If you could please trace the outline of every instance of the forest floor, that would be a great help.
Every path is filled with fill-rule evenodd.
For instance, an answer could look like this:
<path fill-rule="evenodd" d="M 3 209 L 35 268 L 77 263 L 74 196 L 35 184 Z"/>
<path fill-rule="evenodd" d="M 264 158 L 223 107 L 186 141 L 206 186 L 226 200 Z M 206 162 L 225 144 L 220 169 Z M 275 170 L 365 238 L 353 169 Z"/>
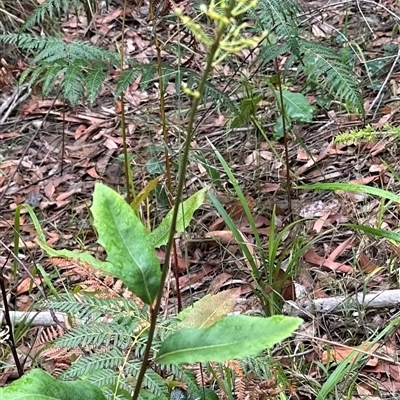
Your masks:
<path fill-rule="evenodd" d="M 13 308 L 20 311 L 29 311 L 41 295 L 32 285 L 31 274 L 37 264 L 41 264 L 54 280 L 54 287 L 73 289 L 79 285 L 83 291 L 106 290 L 120 295 L 125 290 L 118 281 L 102 277 L 72 260 L 46 258 L 36 241 L 36 233 L 26 213 L 22 212 L 20 219 L 20 268 L 17 280 L 11 277 L 14 213 L 18 205 L 27 203 L 35 210 L 49 245 L 57 249 L 88 249 L 100 257 L 104 257 L 90 223 L 89 209 L 95 183 L 100 181 L 121 192 L 125 186 L 120 123 L 121 105 L 113 96 L 114 84 L 111 79 L 103 88 L 93 108 L 83 104 L 69 108 L 57 97 L 44 98 L 33 90 L 0 124 L 0 266 L 9 286 Z M 321 10 L 309 19 L 309 28 L 319 40 L 341 49 L 344 44 L 337 39 L 345 31 L 351 43 L 367 61 L 384 61 L 375 76 L 367 77 L 362 62 L 355 60 L 353 69 L 362 81 L 366 118 L 350 114 L 333 102 L 329 110 L 316 105 L 316 95 L 310 92 L 306 97 L 318 110 L 312 123 L 295 125 L 289 136 L 289 163 L 295 187 L 305 183 L 342 182 L 370 185 L 399 195 L 400 151 L 397 135 L 382 131 L 386 123 L 397 130 L 400 106 L 400 65 L 397 52 L 400 45 L 398 6 L 394 0 L 385 0 L 378 3 L 364 1 L 362 15 L 355 2 L 327 6 L 326 2 L 308 1 L 305 10 Z M 306 219 L 299 229 L 294 227 L 292 237 L 297 234 L 305 243 L 313 242 L 299 263 L 297 273 L 289 285 L 303 287 L 313 299 L 397 289 L 400 283 L 399 264 L 400 249 L 395 242 L 355 232 L 342 224 L 347 222 L 369 225 L 395 231 L 399 226 L 398 203 L 382 208 L 382 200 L 363 193 L 292 190 L 292 219 Z M 265 94 L 257 112 L 260 123 L 268 134 L 268 141 L 253 127 L 231 129 L 227 127 L 228 116 L 213 104 L 203 105 L 199 112 L 197 131 L 187 173 L 186 194 L 191 194 L 208 183 L 248 241 L 255 241 L 240 204 L 227 181 L 217 187 L 212 183 L 198 157 L 202 156 L 224 176 L 223 171 L 212 151 L 211 144 L 219 150 L 231 168 L 247 199 L 264 244 L 268 246 L 272 210 L 275 206 L 278 231 L 289 223 L 284 147 L 282 140 L 274 140 L 272 131 L 275 105 L 270 94 L 260 87 Z M 206 294 L 230 288 L 241 288 L 240 311 L 259 313 L 259 307 L 248 287 L 250 273 L 229 230 L 211 204 L 204 204 L 186 234 L 179 238 L 178 247 L 181 251 L 178 260 L 180 290 L 185 304 Z M 164 173 L 164 143 L 161 132 L 158 83 L 154 83 L 142 90 L 140 75 L 125 93 L 129 151 L 132 157 L 135 187 L 138 192 L 151 180 Z M 313 342 L 313 350 L 306 355 L 307 362 L 328 363 L 323 342 L 330 341 L 337 361 L 348 355 L 352 348 L 363 343 L 377 330 L 386 326 L 400 311 L 396 304 L 387 308 L 324 313 L 308 316 L 307 340 Z M 385 394 L 400 393 L 400 364 L 397 358 L 400 347 L 400 340 L 396 331 L 379 343 L 379 355 L 366 363 L 353 398 L 381 398 L 371 387 L 371 381 Z M 122 21 L 122 6 L 112 1 L 109 9 L 99 11 L 90 23 L 82 16 L 71 16 L 61 22 L 63 38 L 68 41 L 78 38 L 113 50 L 119 39 Z M 143 14 L 132 8 L 127 14 L 125 53 L 139 61 L 154 59 L 157 53 L 150 39 L 153 28 Z M 175 85 L 172 81 L 166 88 L 166 100 L 169 146 L 173 168 L 178 166 L 190 102 L 175 97 Z M 3 60 L 3 86 L 0 91 L 3 101 L 19 91 L 12 75 L 22 73 L 29 61 L 23 54 L 7 52 L 0 55 Z M 155 227 L 170 208 L 164 180 L 160 182 L 144 215 Z M 357 128 L 363 129 L 367 123 L 381 133 L 376 141 L 341 144 L 334 143 L 338 134 Z M 170 296 L 163 312 L 175 312 L 174 279 L 171 275 L 168 285 Z M 200 73 L 202 67 L 195 53 L 186 66 Z M 240 78 L 235 76 L 227 92 L 231 96 L 240 85 Z M 13 368 L 4 370 L 0 378 L 0 384 L 7 383 Z M 170 26 L 162 35 L 184 40 Z M 289 89 L 295 91 L 304 86 L 304 77 L 300 77 Z M 52 359 L 52 368 L 62 368 L 66 360 Z M 234 69 L 227 63 L 222 71 L 227 76 L 234 75 Z M 250 63 L 244 63 L 241 73 L 253 74 Z M 40 278 L 34 278 L 34 285 L 42 285 Z M 315 378 L 316 370 L 308 370 L 309 376 Z M 163 250 L 158 250 L 158 257 L 163 261 Z M 293 294 L 284 300 L 296 300 Z M 49 339 L 59 333 L 48 333 Z M 263 73 L 273 74 L 272 68 Z"/>

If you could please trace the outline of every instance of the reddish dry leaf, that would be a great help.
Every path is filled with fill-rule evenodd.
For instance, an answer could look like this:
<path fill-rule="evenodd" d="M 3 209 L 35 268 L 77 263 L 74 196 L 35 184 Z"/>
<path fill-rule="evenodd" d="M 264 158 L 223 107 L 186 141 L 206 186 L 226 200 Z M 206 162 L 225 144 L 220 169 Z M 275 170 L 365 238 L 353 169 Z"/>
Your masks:
<path fill-rule="evenodd" d="M 308 161 L 310 159 L 309 154 L 303 148 L 299 148 L 297 154 L 297 160 L 300 161 Z"/>
<path fill-rule="evenodd" d="M 177 255 L 178 268 L 182 271 L 186 271 L 188 266 L 191 264 L 195 264 L 196 262 L 197 261 L 191 259 L 178 256 Z M 162 265 L 165 261 L 165 252 L 161 250 L 157 249 L 156 252 L 158 259 Z M 172 254 L 171 257 L 171 265 L 175 267 L 175 258 Z"/>
<path fill-rule="evenodd" d="M 46 240 L 46 242 L 49 246 L 53 246 L 60 238 L 58 234 L 56 232 L 52 232 L 46 231 L 47 236 L 51 237 L 49 238 L 51 239 Z M 63 237 L 65 239 L 66 239 L 64 235 Z"/>
<path fill-rule="evenodd" d="M 214 231 L 206 233 L 205 237 L 219 239 L 220 243 L 227 245 L 232 244 L 236 244 L 236 239 L 231 231 Z M 250 254 L 252 257 L 257 267 L 259 267 L 260 263 L 259 259 L 255 256 L 254 247 L 248 240 L 240 230 L 239 232 L 242 238 L 243 242 L 248 249 Z M 253 268 L 249 260 L 246 259 L 246 264 L 250 271 Z"/>
<path fill-rule="evenodd" d="M 349 248 L 353 240 L 353 237 L 351 237 L 347 239 L 338 246 L 337 246 L 335 250 L 334 249 L 330 255 L 329 254 L 328 260 L 333 261 L 335 261 L 343 252 Z"/>
<path fill-rule="evenodd" d="M 75 190 L 72 190 L 62 193 L 56 197 L 55 201 L 58 203 L 58 202 L 62 202 L 69 198 L 70 197 L 78 191 Z"/>
<path fill-rule="evenodd" d="M 320 283 L 318 282 L 317 282 L 314 287 L 313 296 L 315 299 L 320 298 L 326 298 L 330 297 L 323 288 L 322 288 Z"/>
<path fill-rule="evenodd" d="M 210 231 L 212 232 L 222 230 L 222 229 L 225 225 L 225 223 L 222 217 L 219 217 L 210 225 L 209 230 Z"/>
<path fill-rule="evenodd" d="M 361 179 L 356 179 L 349 181 L 349 183 L 359 185 L 367 185 L 372 182 L 376 180 L 377 178 L 377 176 L 368 176 L 370 177 L 359 178 Z"/>
<path fill-rule="evenodd" d="M 55 188 L 53 180 L 50 180 L 46 185 L 44 188 L 44 193 L 46 197 L 50 200 L 51 200 L 55 192 Z"/>
<path fill-rule="evenodd" d="M 213 239 L 217 242 L 222 244 L 223 245 L 228 245 L 236 242 L 234 235 L 232 231 L 226 230 L 223 230 L 219 231 L 214 231 L 206 233 L 205 236 L 206 239 Z"/>
<path fill-rule="evenodd" d="M 275 192 L 279 190 L 281 185 L 277 183 L 265 183 L 262 187 L 264 192 Z"/>
<path fill-rule="evenodd" d="M 104 16 L 100 16 L 96 18 L 96 23 L 98 23 L 100 25 L 106 25 L 114 21 L 120 17 L 123 12 L 123 10 L 122 8 L 118 8 L 109 14 Z M 133 11 L 129 9 L 128 11 L 127 9 L 127 15 Z"/>
<path fill-rule="evenodd" d="M 104 144 L 104 146 L 108 149 L 116 149 L 118 148 L 118 144 L 116 142 L 115 138 L 111 139 L 112 138 L 107 138 Z"/>
<path fill-rule="evenodd" d="M 384 141 L 382 140 L 375 144 L 371 150 L 371 152 L 370 152 L 372 157 L 375 157 L 382 152 L 386 151 L 387 148 L 391 145 L 393 141 L 397 140 L 397 137 L 395 136 L 393 137 L 388 139 Z"/>
<path fill-rule="evenodd" d="M 395 115 L 398 110 L 394 109 L 391 108 L 393 107 L 383 107 L 382 111 L 384 115 L 382 116 L 376 124 L 374 124 L 374 129 L 378 129 L 376 130 L 383 128 L 384 125 Z"/>
<path fill-rule="evenodd" d="M 280 294 L 284 300 L 290 300 L 295 301 L 296 299 L 295 286 L 293 280 L 287 275 L 285 279 L 285 271 L 281 268 L 278 273 L 277 279 L 272 288 L 266 284 L 265 292 L 268 294 L 272 292 L 280 289 Z"/>
<path fill-rule="evenodd" d="M 361 252 L 358 259 L 360 267 L 365 273 L 369 274 L 375 271 L 379 268 L 376 264 L 369 260 L 369 258 L 364 254 L 366 253 Z"/>
<path fill-rule="evenodd" d="M 98 174 L 95 167 L 93 167 L 89 169 L 86 172 L 88 175 L 94 179 L 101 179 L 101 178 Z"/>
<path fill-rule="evenodd" d="M 365 368 L 364 367 L 364 371 L 367 373 L 382 374 L 390 374 L 390 367 L 389 369 L 390 364 L 381 360 L 379 360 L 378 364 L 374 366 L 369 366 Z M 398 374 L 397 377 L 399 378 Z M 396 379 L 396 374 L 395 377 Z"/>
<path fill-rule="evenodd" d="M 232 275 L 226 272 L 223 272 L 215 277 L 212 281 L 209 287 L 208 292 L 208 293 L 213 294 L 217 293 L 222 286 L 228 281 L 232 279 Z"/>
<path fill-rule="evenodd" d="M 358 396 L 363 396 L 361 397 L 364 400 L 377 400 L 381 398 L 371 396 L 372 393 L 371 388 L 368 387 L 368 386 L 360 384 L 356 384 L 356 389 Z M 356 400 L 357 398 L 358 400 L 361 398 L 360 397 L 353 396 L 352 399 Z"/>
<path fill-rule="evenodd" d="M 43 281 L 39 278 L 34 278 L 34 282 L 32 284 L 32 280 L 30 277 L 26 277 L 28 278 L 23 279 L 18 285 L 16 289 L 16 294 L 18 295 L 27 292 L 36 286 L 40 286 L 42 282 Z"/>
<path fill-rule="evenodd" d="M 372 164 L 369 169 L 369 172 L 374 173 L 379 173 L 379 174 L 382 178 L 384 177 L 384 173 L 387 171 L 387 167 L 383 164 L 382 163 L 380 164 Z"/>
<path fill-rule="evenodd" d="M 74 137 L 76 141 L 77 140 L 79 139 L 86 133 L 87 127 L 87 126 L 83 124 L 80 124 L 75 131 Z"/>
<path fill-rule="evenodd" d="M 20 133 L 14 132 L 2 132 L 4 133 L 0 133 L 0 140 L 14 138 L 20 137 L 21 135 Z"/>
<path fill-rule="evenodd" d="M 245 219 L 246 217 L 244 209 L 242 205 L 239 201 L 234 201 L 228 206 L 227 206 L 226 210 L 229 215 L 232 219 L 234 222 L 239 221 Z M 250 196 L 246 196 L 246 200 L 250 210 L 253 210 L 256 206 L 256 201 Z"/>
<path fill-rule="evenodd" d="M 298 169 L 296 173 L 299 176 L 301 176 L 307 171 L 315 165 L 326 157 L 329 151 L 329 150 L 332 146 L 332 144 L 329 144 L 322 152 L 321 154 L 317 155 L 313 155 L 313 158 L 311 159 L 304 165 L 299 168 Z"/>
<path fill-rule="evenodd" d="M 28 295 L 19 295 L 16 300 L 16 308 L 20 311 L 31 311 L 34 303 L 34 299 L 32 296 Z"/>
<path fill-rule="evenodd" d="M 226 119 L 224 115 L 220 114 L 213 120 L 213 123 L 214 127 L 219 127 L 223 126 L 226 122 Z"/>
<path fill-rule="evenodd" d="M 31 98 L 28 103 L 26 101 L 21 109 L 21 113 L 24 115 L 35 113 L 37 114 L 40 113 L 45 113 L 47 109 L 51 108 L 52 109 L 57 106 L 62 107 L 66 105 L 60 100 L 38 100 L 34 98 Z"/>
<path fill-rule="evenodd" d="M 122 102 L 118 99 L 115 104 L 115 106 L 114 110 L 117 115 L 119 115 L 122 111 Z"/>
<path fill-rule="evenodd" d="M 384 381 L 380 380 L 374 380 L 374 386 L 375 388 L 380 390 L 381 391 L 386 391 L 392 393 L 400 393 L 400 382 L 398 382 L 394 380 L 388 380 Z"/>
<path fill-rule="evenodd" d="M 179 277 L 179 285 L 181 289 L 181 292 L 191 289 L 196 284 L 197 287 L 204 283 L 205 282 L 200 282 L 204 277 L 211 273 L 214 269 L 215 268 L 208 266 L 204 266 L 198 273 L 194 274 L 188 274 L 184 276 Z"/>
<path fill-rule="evenodd" d="M 330 260 L 320 256 L 316 253 L 314 249 L 310 248 L 306 252 L 304 256 L 304 259 L 308 262 L 312 264 L 317 265 L 321 267 L 325 267 L 331 270 L 345 273 L 349 273 L 353 272 L 353 268 L 352 267 L 342 263 L 334 262 Z"/>
<path fill-rule="evenodd" d="M 324 214 L 319 218 L 317 220 L 314 224 L 313 228 L 316 233 L 320 233 L 326 221 L 329 217 L 331 213 L 329 212 L 328 212 Z"/>
<path fill-rule="evenodd" d="M 373 357 L 373 353 L 381 346 L 377 343 L 373 344 L 370 342 L 364 342 L 359 346 L 350 348 L 346 347 L 338 346 L 334 346 L 328 350 L 324 351 L 321 357 L 321 363 L 326 364 L 333 361 L 338 362 L 342 361 L 353 353 L 353 355 L 348 359 L 351 363 L 355 362 L 356 358 L 359 356 L 359 352 L 354 352 L 354 350 L 361 350 L 364 355 L 366 353 L 372 356 L 367 360 L 366 366 L 374 366 L 378 365 L 379 358 Z"/>
<path fill-rule="evenodd" d="M 22 249 L 34 249 L 38 247 L 37 243 L 32 241 L 24 241 L 21 239 L 19 239 L 19 247 Z"/>

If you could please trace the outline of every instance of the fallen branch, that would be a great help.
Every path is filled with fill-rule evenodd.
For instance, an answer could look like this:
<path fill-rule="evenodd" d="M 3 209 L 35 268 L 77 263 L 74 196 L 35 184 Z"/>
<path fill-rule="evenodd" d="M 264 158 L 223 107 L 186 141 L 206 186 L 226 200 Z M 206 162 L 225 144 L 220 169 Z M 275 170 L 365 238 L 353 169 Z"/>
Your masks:
<path fill-rule="evenodd" d="M 9 311 L 10 316 L 11 320 L 14 325 L 18 325 L 22 323 L 28 324 L 32 326 L 52 326 L 60 324 L 64 325 L 66 321 L 67 317 L 66 313 L 45 311 L 39 312 L 29 312 L 13 311 Z M 0 309 L 0 327 L 4 325 L 3 316 L 4 318 L 4 312 Z M 57 320 L 52 317 L 54 316 Z"/>
<path fill-rule="evenodd" d="M 284 307 L 284 314 L 294 315 L 305 318 L 319 314 L 324 314 L 333 313 L 337 314 L 346 311 L 358 311 L 368 309 L 374 309 L 398 307 L 400 304 L 400 290 L 385 290 L 387 291 L 374 292 L 366 294 L 360 293 L 350 296 L 340 296 L 325 298 L 321 298 L 299 304 L 294 302 L 287 302 Z"/>

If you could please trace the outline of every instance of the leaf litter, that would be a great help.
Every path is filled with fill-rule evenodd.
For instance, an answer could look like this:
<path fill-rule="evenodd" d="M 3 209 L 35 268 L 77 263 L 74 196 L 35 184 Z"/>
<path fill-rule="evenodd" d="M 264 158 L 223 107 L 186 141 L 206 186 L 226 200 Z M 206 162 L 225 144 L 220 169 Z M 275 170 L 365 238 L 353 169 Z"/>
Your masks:
<path fill-rule="evenodd" d="M 2 206 L 2 242 L 12 248 L 13 211 L 20 204 L 29 203 L 39 215 L 49 246 L 76 249 L 84 246 L 103 257 L 101 249 L 94 247 L 95 239 L 87 214 L 95 181 L 100 180 L 115 188 L 123 184 L 123 168 L 120 160 L 121 144 L 118 118 L 121 112 L 121 104 L 113 99 L 112 76 L 108 86 L 102 89 L 99 103 L 92 112 L 84 107 L 66 108 L 62 101 L 55 99 L 40 99 L 32 94 L 0 126 L 0 194 Z M 398 205 L 394 205 L 384 221 L 379 220 L 376 211 L 380 205 L 364 193 L 330 193 L 326 196 L 316 192 L 295 197 L 295 216 L 307 219 L 309 223 L 306 235 L 311 240 L 318 235 L 322 237 L 304 254 L 297 276 L 287 285 L 302 284 L 312 299 L 344 294 L 343 290 L 353 293 L 365 284 L 390 289 L 399 278 L 387 261 L 399 258 L 400 251 L 395 243 L 381 244 L 369 237 L 366 241 L 338 227 L 341 223 L 360 219 L 378 227 L 385 223 L 391 230 L 398 226 Z M 398 171 L 398 146 L 394 137 L 371 144 L 334 144 L 336 134 L 362 124 L 347 114 L 336 113 L 331 109 L 327 118 L 321 113 L 316 124 L 295 127 L 308 152 L 293 140 L 290 144 L 290 164 L 297 178 L 303 182 L 311 183 L 331 180 L 380 185 L 397 193 L 398 187 L 388 164 Z M 253 140 L 255 135 L 247 129 L 238 129 L 233 136 L 224 133 L 225 116 L 216 110 L 202 121 L 193 148 L 209 149 L 208 139 L 231 161 L 230 165 L 246 196 L 264 245 L 268 246 L 272 207 L 276 207 L 278 228 L 286 225 L 288 206 L 286 202 L 283 159 L 277 159 L 269 144 Z M 220 217 L 206 205 L 204 211 L 210 219 L 194 226 L 188 240 L 184 238 L 179 244 L 188 254 L 177 256 L 181 293 L 196 290 L 197 296 L 218 292 L 224 288 L 240 288 L 240 310 L 251 304 L 247 312 L 257 312 L 252 293 L 247 290 L 250 278 L 232 234 Z M 159 138 L 158 89 L 156 84 L 145 90 L 140 89 L 142 77 L 138 76 L 135 82 L 125 92 L 127 112 L 137 114 L 129 122 L 129 144 L 131 153 L 135 155 L 135 182 L 140 190 L 150 178 L 146 166 L 152 155 L 149 147 L 164 145 Z M 23 263 L 29 270 L 39 259 L 49 272 L 56 268 L 59 276 L 53 285 L 81 285 L 86 291 L 105 289 L 118 295 L 120 283 L 108 277 L 98 276 L 86 266 L 71 260 L 41 260 L 35 240 L 35 233 L 26 217 L 21 215 L 21 248 Z M 82 16 L 62 22 L 64 39 L 87 38 L 91 42 L 112 48 L 118 38 L 122 12 L 121 6 L 113 4 L 105 14 L 95 16 L 94 25 L 90 25 Z M 129 28 L 125 45 L 129 55 L 141 61 L 155 58 L 155 49 L 149 40 L 147 22 L 134 10 L 128 10 L 127 14 L 136 28 Z M 382 391 L 400 391 L 399 366 L 384 359 L 374 359 L 375 346 L 362 372 L 376 379 Z M 348 14 L 338 7 L 325 8 L 325 2 L 312 1 L 308 7 L 320 7 L 326 13 L 325 18 L 313 20 L 311 28 L 319 38 L 329 40 L 335 33 L 333 26 L 343 26 Z M 248 248 L 256 258 L 253 235 L 241 206 L 229 191 L 220 189 L 228 213 L 234 220 Z M 346 325 L 338 325 L 333 333 L 316 318 L 318 330 L 309 340 L 318 342 L 317 334 L 326 339 L 340 338 L 344 343 L 358 335 L 360 342 L 344 351 L 339 345 L 330 351 L 336 362 L 349 354 L 350 349 L 365 345 L 362 334 L 353 327 L 355 334 L 348 338 Z M 17 296 L 21 309 L 26 310 L 39 296 L 34 287 L 43 284 L 20 271 L 17 284 Z M 377 26 L 370 46 L 376 55 L 385 44 L 399 44 L 384 23 Z M 387 103 L 374 122 L 378 128 L 389 122 L 395 126 L 398 122 L 398 106 Z M 16 82 L 13 76 L 26 67 L 20 62 L 6 68 L 13 72 L 2 78 L 9 88 L 0 93 L 3 97 L 12 92 Z M 192 163 L 192 172 L 196 179 L 188 180 L 188 189 L 194 190 L 199 182 L 207 180 L 206 170 L 199 176 L 200 165 Z M 371 386 L 358 383 L 357 394 L 371 397 L 376 393 Z M 167 100 L 171 106 L 170 120 L 175 120 L 173 99 L 174 87 L 169 86 Z M 399 343 L 388 339 L 386 355 L 393 358 Z M 7 280 L 12 283 L 10 260 L 1 255 L 2 265 L 7 265 Z M 167 211 L 156 204 L 152 209 L 152 219 Z M 173 283 L 171 279 L 171 293 L 166 309 L 174 310 Z M 376 95 L 367 88 L 365 101 L 371 105 Z M 314 356 L 316 361 L 327 362 L 327 350 Z M 283 153 L 283 146 L 277 142 L 272 144 L 279 155 Z M 233 73 L 227 64 L 222 71 L 224 77 Z M 389 308 L 379 328 L 386 322 L 393 310 Z M 349 25 L 349 35 L 356 37 L 357 29 Z M 369 314 L 360 323 L 368 323 L 376 316 Z M 391 78 L 397 83 L 400 74 L 396 70 Z M 386 0 L 384 5 L 391 11 L 394 3 Z M 160 249 L 157 256 L 163 262 L 163 253 Z M 198 62 L 195 56 L 190 62 L 194 65 Z M 332 281 L 344 285 L 338 288 Z M 64 357 L 59 364 L 68 362 Z"/>

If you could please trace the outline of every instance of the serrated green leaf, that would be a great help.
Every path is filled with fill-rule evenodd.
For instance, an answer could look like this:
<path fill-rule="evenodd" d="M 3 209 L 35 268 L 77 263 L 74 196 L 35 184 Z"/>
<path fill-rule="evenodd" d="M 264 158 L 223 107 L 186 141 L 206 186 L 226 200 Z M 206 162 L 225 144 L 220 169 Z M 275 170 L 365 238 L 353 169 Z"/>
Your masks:
<path fill-rule="evenodd" d="M 273 129 L 274 135 L 275 138 L 278 139 L 282 138 L 284 134 L 283 125 L 283 120 L 282 116 L 279 116 L 275 122 Z M 291 129 L 291 122 L 290 118 L 286 118 L 285 121 L 285 130 L 287 131 Z"/>
<path fill-rule="evenodd" d="M 98 241 L 105 249 L 107 253 L 107 272 L 122 280 L 126 286 L 147 304 L 152 304 L 157 294 L 161 278 L 160 266 L 150 237 L 142 223 L 131 208 L 120 195 L 113 190 L 102 184 L 98 183 L 95 187 L 91 210 L 94 220 L 94 225 L 98 234 Z"/>
<path fill-rule="evenodd" d="M 250 117 L 256 114 L 258 103 L 262 100 L 263 94 L 255 95 L 254 94 L 249 97 L 245 98 L 241 101 L 239 113 L 236 113 L 235 117 L 231 120 L 230 126 L 232 129 L 245 126 L 249 123 Z"/>
<path fill-rule="evenodd" d="M 192 218 L 194 213 L 204 202 L 205 198 L 208 188 L 203 188 L 191 196 L 180 205 L 176 225 L 176 233 L 180 233 L 184 231 L 188 226 Z M 172 209 L 165 217 L 157 228 L 153 230 L 150 234 L 151 240 L 154 248 L 158 248 L 166 244 L 168 240 L 169 233 L 171 228 L 171 222 L 173 213 Z"/>
<path fill-rule="evenodd" d="M 45 372 L 39 369 L 33 369 L 27 374 L 18 379 L 8 386 L 0 389 L 0 400 L 23 400 L 27 399 L 36 400 L 104 400 L 106 399 L 99 388 L 90 383 L 82 381 L 63 381 L 55 379 Z"/>
<path fill-rule="evenodd" d="M 291 335 L 298 327 L 302 320 L 294 317 L 276 316 L 265 318 L 239 315 L 226 317 L 208 328 L 198 329 L 182 329 L 168 336 L 162 344 L 156 360 L 160 364 L 179 364 L 186 363 L 191 364 L 199 362 L 223 362 L 228 360 L 237 359 L 258 355 L 263 350 L 270 347 Z"/>
<path fill-rule="evenodd" d="M 312 122 L 313 117 L 315 108 L 310 105 L 306 97 L 301 93 L 288 91 L 284 90 L 282 94 L 286 117 L 299 122 Z M 279 103 L 280 98 L 277 92 L 276 97 Z"/>
<path fill-rule="evenodd" d="M 86 252 L 77 253 L 69 250 L 64 249 L 58 250 L 51 248 L 47 243 L 42 229 L 34 211 L 30 205 L 25 204 L 17 207 L 16 213 L 19 213 L 21 209 L 25 208 L 28 212 L 31 218 L 35 228 L 37 235 L 36 241 L 43 251 L 50 257 L 58 257 L 75 260 L 86 263 L 96 268 L 100 269 L 104 271 L 109 271 L 111 267 L 109 263 L 101 261 L 92 256 L 90 253 Z"/>

